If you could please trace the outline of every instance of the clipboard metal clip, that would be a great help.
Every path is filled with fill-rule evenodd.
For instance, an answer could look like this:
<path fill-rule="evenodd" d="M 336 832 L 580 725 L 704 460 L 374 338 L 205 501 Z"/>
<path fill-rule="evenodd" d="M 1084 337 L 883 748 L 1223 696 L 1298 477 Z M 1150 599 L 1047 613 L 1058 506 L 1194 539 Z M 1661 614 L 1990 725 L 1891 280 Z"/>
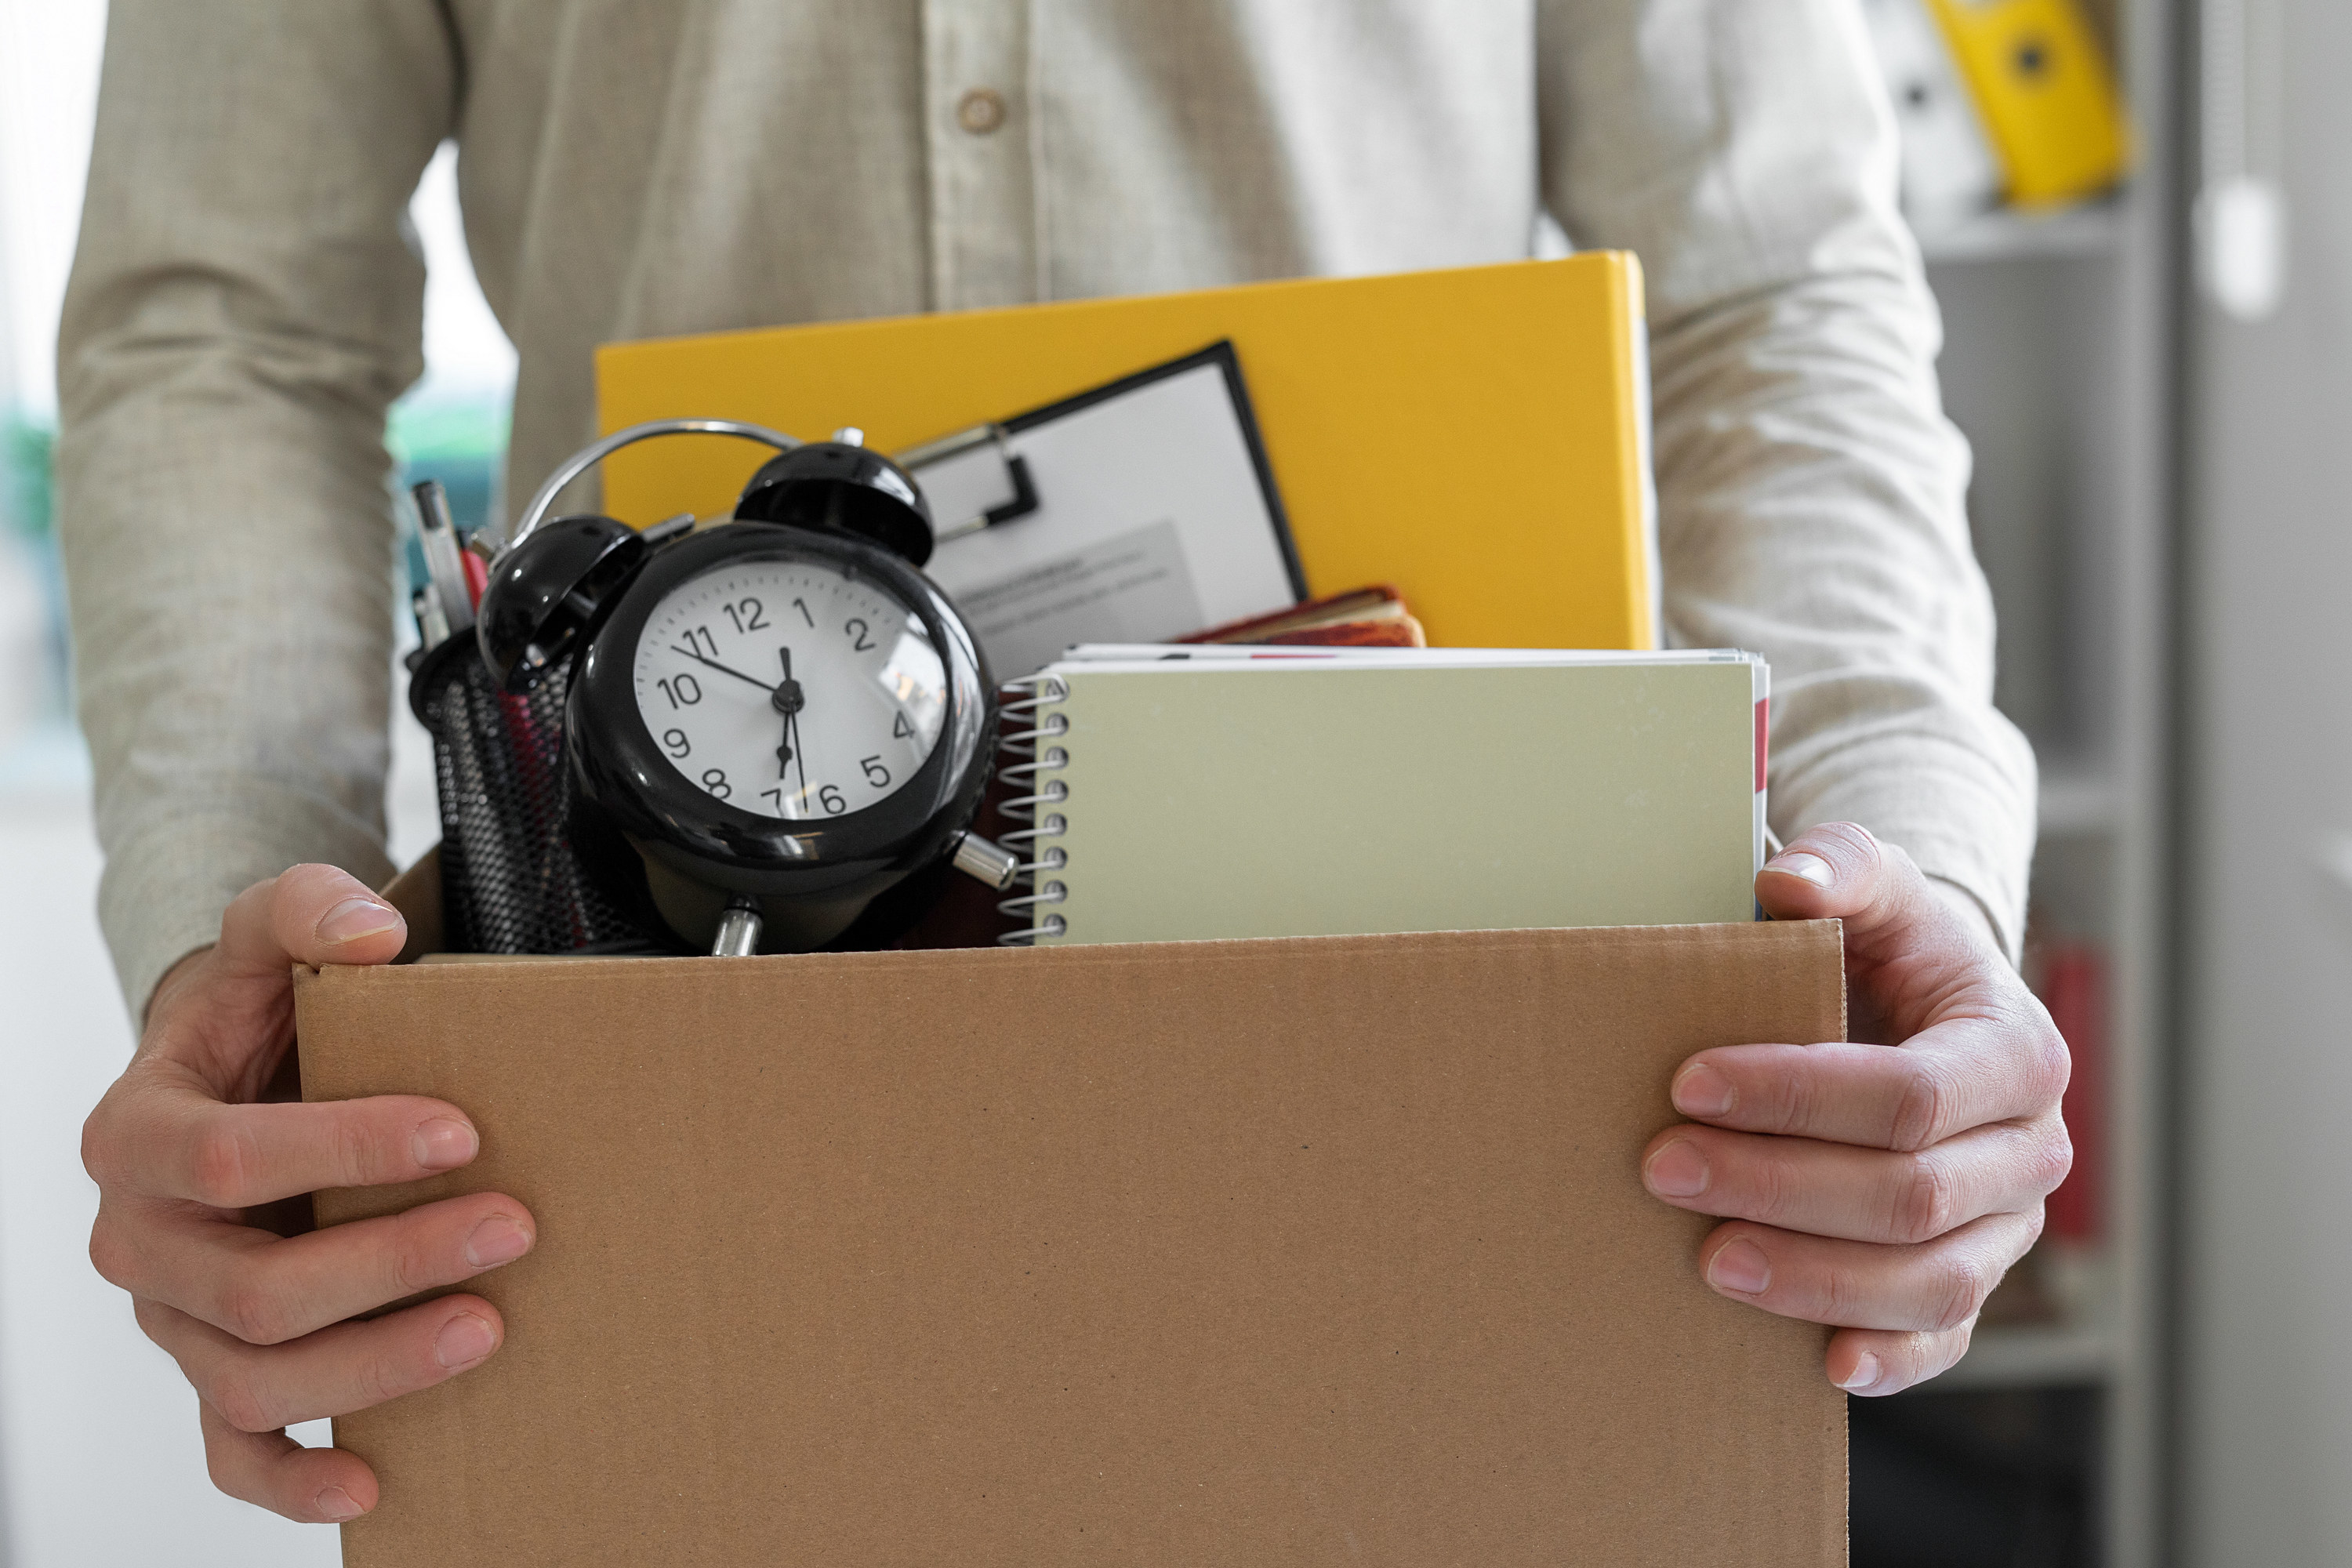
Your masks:
<path fill-rule="evenodd" d="M 1007 427 L 992 422 L 958 432 L 895 454 L 897 462 L 909 470 L 919 470 L 922 466 L 959 455 L 983 445 L 993 445 L 1003 465 L 1012 491 L 1011 499 L 962 521 L 935 531 L 935 543 L 943 543 L 1036 512 L 1042 504 L 1026 459 L 1011 447 Z"/>

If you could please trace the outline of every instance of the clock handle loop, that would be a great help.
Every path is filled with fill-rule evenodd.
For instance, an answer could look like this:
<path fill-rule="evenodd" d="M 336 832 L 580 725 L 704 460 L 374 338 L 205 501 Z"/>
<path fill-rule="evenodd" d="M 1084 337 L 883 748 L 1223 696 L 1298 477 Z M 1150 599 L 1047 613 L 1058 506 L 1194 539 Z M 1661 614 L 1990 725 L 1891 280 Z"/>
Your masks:
<path fill-rule="evenodd" d="M 710 418 L 670 418 L 645 422 L 620 429 L 581 449 L 561 464 L 535 493 L 502 548 L 500 553 L 520 543 L 543 523 L 562 490 L 613 453 L 639 441 L 664 436 L 693 434 L 731 436 L 762 443 L 782 452 L 790 452 L 803 444 L 792 436 L 761 426 L 736 420 Z"/>

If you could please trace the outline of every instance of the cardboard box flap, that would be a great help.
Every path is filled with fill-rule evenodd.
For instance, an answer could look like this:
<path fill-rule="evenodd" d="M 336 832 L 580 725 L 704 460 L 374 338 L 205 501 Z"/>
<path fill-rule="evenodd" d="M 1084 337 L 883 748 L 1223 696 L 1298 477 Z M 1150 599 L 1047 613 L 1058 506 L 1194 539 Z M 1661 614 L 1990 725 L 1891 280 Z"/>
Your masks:
<path fill-rule="evenodd" d="M 538 1215 L 538 1250 L 477 1282 L 509 1325 L 500 1356 L 451 1384 L 338 1422 L 338 1439 L 377 1467 L 383 1504 L 344 1532 L 349 1568 L 383 1564 L 1333 1563 L 1837 1564 L 1844 1556 L 1843 1399 L 1822 1377 L 1823 1330 L 1767 1316 L 1707 1291 L 1693 1265 L 1707 1221 L 1658 1205 L 1638 1185 L 1638 1152 L 1666 1123 L 1673 1066 L 1707 1045 L 1842 1036 L 1840 933 L 1829 922 L 1286 940 L 1061 949 L 328 971 L 297 977 L 304 1088 L 313 1099 L 424 1091 L 466 1105 L 485 1135 L 475 1167 L 412 1187 L 320 1194 L 331 1223 L 474 1189 L 511 1192 Z"/>

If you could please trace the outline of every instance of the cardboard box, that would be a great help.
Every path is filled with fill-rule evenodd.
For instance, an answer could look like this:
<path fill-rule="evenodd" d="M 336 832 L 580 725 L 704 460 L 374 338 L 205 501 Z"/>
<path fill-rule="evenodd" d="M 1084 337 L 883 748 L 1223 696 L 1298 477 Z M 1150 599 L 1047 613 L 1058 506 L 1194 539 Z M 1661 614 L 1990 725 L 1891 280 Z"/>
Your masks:
<path fill-rule="evenodd" d="M 1840 932 L 1827 922 L 775 957 L 408 966 L 297 975 L 304 1091 L 314 1100 L 414 1090 L 465 1105 L 485 1137 L 475 1166 L 415 1186 L 320 1194 L 327 1224 L 494 1187 L 532 1206 L 541 1239 L 532 1255 L 477 1282 L 508 1318 L 503 1352 L 477 1373 L 336 1424 L 338 1439 L 377 1468 L 384 1500 L 343 1535 L 349 1568 L 624 1564 L 1508 1563 L 1828 1565 L 1844 1562 L 1844 1402 L 1820 1370 L 1825 1331 L 1717 1298 L 1696 1279 L 1693 1253 L 1709 1223 L 1650 1200 L 1635 1171 L 1680 1059 L 1712 1044 L 1843 1037 Z"/>

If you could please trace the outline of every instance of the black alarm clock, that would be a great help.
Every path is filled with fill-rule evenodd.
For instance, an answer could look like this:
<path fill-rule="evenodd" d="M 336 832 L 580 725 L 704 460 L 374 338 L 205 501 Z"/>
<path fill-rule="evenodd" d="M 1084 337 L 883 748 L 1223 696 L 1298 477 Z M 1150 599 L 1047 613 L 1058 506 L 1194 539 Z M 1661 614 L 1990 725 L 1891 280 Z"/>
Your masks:
<path fill-rule="evenodd" d="M 793 952 L 885 941 L 918 915 L 951 866 L 1003 889 L 1013 877 L 1013 857 L 968 831 L 989 778 L 997 717 L 994 688 L 975 638 L 953 605 L 919 570 L 933 542 L 928 506 L 911 477 L 849 429 L 814 444 L 735 421 L 663 420 L 617 432 L 568 459 L 541 489 L 492 566 L 478 617 L 482 657 L 505 689 L 520 692 L 568 667 L 562 762 L 573 852 L 614 900 L 680 949 L 719 952 Z M 640 532 L 609 517 L 544 517 L 563 487 L 620 447 L 657 435 L 739 435 L 779 448 L 747 485 L 730 520 L 697 528 L 684 518 Z"/>

